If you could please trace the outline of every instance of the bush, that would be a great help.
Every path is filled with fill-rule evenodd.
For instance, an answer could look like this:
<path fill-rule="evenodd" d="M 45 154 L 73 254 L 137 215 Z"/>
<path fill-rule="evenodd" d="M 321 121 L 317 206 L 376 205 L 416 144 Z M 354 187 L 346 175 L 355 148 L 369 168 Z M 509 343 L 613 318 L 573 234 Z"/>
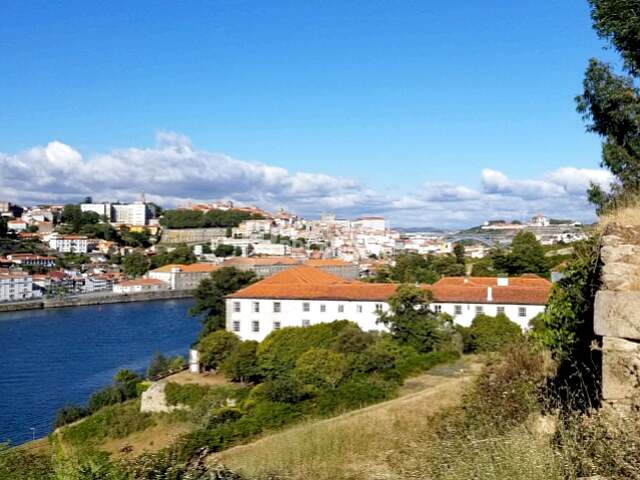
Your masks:
<path fill-rule="evenodd" d="M 135 398 L 139 395 L 139 391 L 137 385 L 143 380 L 141 376 L 129 370 L 124 369 L 119 371 L 113 378 L 113 384 L 96 392 L 90 397 L 88 407 L 89 412 L 93 413 L 105 406 L 113 405 L 119 403 Z"/>
<path fill-rule="evenodd" d="M 151 379 L 158 378 L 173 373 L 178 372 L 184 369 L 186 363 L 183 357 L 179 355 L 172 357 L 165 357 L 160 352 L 156 352 L 153 357 L 147 369 L 147 377 Z"/>
<path fill-rule="evenodd" d="M 190 407 L 194 407 L 204 398 L 210 393 L 211 389 L 210 387 L 194 384 L 178 384 L 171 382 L 167 382 L 165 389 L 165 396 L 167 404 L 172 406 L 179 405 L 185 405 Z"/>
<path fill-rule="evenodd" d="M 55 480 L 56 476 L 53 467 L 50 456 L 37 453 L 31 453 L 24 449 L 18 448 L 13 448 L 7 443 L 0 443 L 0 480 Z"/>
<path fill-rule="evenodd" d="M 229 380 L 239 382 L 255 382 L 259 381 L 261 377 L 259 371 L 257 360 L 257 354 L 258 342 L 254 341 L 245 341 L 240 343 L 220 365 L 220 370 Z"/>
<path fill-rule="evenodd" d="M 207 335 L 199 341 L 198 348 L 200 355 L 200 359 L 203 366 L 208 369 L 217 369 L 232 352 L 237 348 L 240 343 L 240 339 L 234 333 L 223 330 L 219 330 Z"/>
<path fill-rule="evenodd" d="M 293 372 L 294 378 L 298 379 L 302 384 L 310 385 L 318 389 L 323 389 L 328 388 L 335 389 L 338 384 L 346 374 L 348 365 L 345 356 L 341 354 L 327 349 L 317 348 L 312 348 L 299 357 Z"/>
<path fill-rule="evenodd" d="M 56 418 L 54 424 L 55 429 L 74 422 L 84 417 L 89 413 L 87 409 L 83 407 L 75 405 L 67 405 L 57 411 Z"/>
<path fill-rule="evenodd" d="M 522 334 L 520 327 L 503 314 L 499 314 L 494 317 L 482 314 L 478 314 L 473 320 L 468 332 L 468 345 L 467 350 L 474 352 L 485 352 L 496 351 L 505 345 L 518 339 Z"/>

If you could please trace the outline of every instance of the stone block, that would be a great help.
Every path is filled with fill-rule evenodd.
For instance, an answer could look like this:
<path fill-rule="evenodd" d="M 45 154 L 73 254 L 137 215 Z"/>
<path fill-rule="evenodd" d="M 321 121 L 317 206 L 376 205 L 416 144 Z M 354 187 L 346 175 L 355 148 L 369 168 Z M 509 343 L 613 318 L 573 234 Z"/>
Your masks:
<path fill-rule="evenodd" d="M 594 329 L 596 334 L 602 336 L 608 336 L 624 338 L 636 340 L 640 340 L 640 291 L 627 292 L 602 290 L 596 293 L 594 319 Z"/>
<path fill-rule="evenodd" d="M 628 291 L 635 290 L 639 282 L 640 276 L 640 266 L 628 263 L 620 262 L 612 262 L 604 265 L 602 269 L 602 280 L 606 290 Z"/>
<path fill-rule="evenodd" d="M 603 263 L 606 265 L 619 262 L 636 265 L 640 264 L 640 246 L 627 244 L 623 244 L 621 245 L 606 245 L 601 248 L 600 255 Z"/>
<path fill-rule="evenodd" d="M 628 400 L 637 395 L 640 382 L 640 343 L 615 337 L 603 337 L 602 396 L 605 401 L 615 401 Z"/>

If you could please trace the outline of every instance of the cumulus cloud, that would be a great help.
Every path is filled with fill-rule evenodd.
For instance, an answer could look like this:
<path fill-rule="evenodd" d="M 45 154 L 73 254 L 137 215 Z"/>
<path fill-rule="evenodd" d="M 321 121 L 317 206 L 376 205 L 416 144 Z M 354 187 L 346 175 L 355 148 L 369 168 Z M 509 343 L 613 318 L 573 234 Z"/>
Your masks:
<path fill-rule="evenodd" d="M 224 198 L 274 209 L 281 206 L 305 215 L 313 216 L 326 211 L 334 211 L 344 216 L 379 214 L 387 216 L 394 225 L 454 227 L 477 224 L 488 218 L 524 218 L 538 212 L 587 220 L 594 210 L 586 204 L 585 191 L 591 181 L 606 187 L 613 178 L 606 170 L 564 167 L 548 173 L 539 179 L 513 179 L 498 170 L 485 169 L 480 172 L 479 188 L 444 182 L 430 182 L 403 194 L 397 192 L 385 193 L 373 190 L 356 180 L 322 173 L 292 172 L 286 169 L 255 162 L 249 162 L 195 148 L 188 137 L 175 132 L 161 131 L 156 134 L 156 146 L 148 148 L 128 148 L 86 156 L 71 146 L 56 141 L 15 154 L 0 154 L 0 197 L 27 203 L 78 201 L 87 195 L 99 200 L 133 201 L 144 191 L 148 199 L 172 207 L 192 201 L 207 201 Z"/>

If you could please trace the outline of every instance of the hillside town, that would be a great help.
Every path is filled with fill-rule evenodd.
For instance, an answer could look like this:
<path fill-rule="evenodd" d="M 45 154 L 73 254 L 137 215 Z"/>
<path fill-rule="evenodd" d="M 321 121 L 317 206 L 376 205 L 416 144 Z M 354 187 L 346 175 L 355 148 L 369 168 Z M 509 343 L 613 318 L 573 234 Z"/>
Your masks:
<path fill-rule="evenodd" d="M 167 211 L 143 198 L 139 201 L 127 204 L 116 202 L 93 202 L 90 197 L 80 204 L 25 206 L 6 201 L 0 202 L 0 303 L 85 295 L 126 294 L 178 290 L 193 290 L 216 269 L 229 266 L 252 271 L 259 278 L 265 278 L 292 268 L 311 266 L 349 281 L 371 279 L 395 265 L 398 257 L 413 254 L 430 258 L 439 257 L 445 259 L 453 256 L 456 245 L 467 260 L 467 270 L 456 274 L 468 275 L 474 262 L 481 262 L 496 248 L 508 247 L 515 234 L 523 231 L 532 232 L 540 243 L 557 252 L 586 237 L 586 229 L 579 222 L 556 220 L 538 214 L 526 222 L 487 221 L 479 227 L 455 232 L 433 231 L 418 232 L 393 229 L 383 217 L 373 215 L 347 220 L 328 213 L 312 220 L 281 209 L 274 213 L 252 206 L 238 206 L 229 201 L 189 204 L 174 210 Z"/>

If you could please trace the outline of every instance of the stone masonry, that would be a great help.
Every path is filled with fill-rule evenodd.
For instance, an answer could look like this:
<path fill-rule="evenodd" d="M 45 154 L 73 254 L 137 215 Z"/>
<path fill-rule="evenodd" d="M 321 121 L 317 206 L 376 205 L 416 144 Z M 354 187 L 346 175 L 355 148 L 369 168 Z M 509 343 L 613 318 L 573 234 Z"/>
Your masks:
<path fill-rule="evenodd" d="M 602 395 L 604 404 L 616 407 L 625 408 L 637 405 L 640 394 L 640 237 L 633 228 L 613 229 L 602 237 L 601 257 L 602 263 L 602 286 L 595 299 L 594 327 L 596 335 L 602 336 Z"/>

